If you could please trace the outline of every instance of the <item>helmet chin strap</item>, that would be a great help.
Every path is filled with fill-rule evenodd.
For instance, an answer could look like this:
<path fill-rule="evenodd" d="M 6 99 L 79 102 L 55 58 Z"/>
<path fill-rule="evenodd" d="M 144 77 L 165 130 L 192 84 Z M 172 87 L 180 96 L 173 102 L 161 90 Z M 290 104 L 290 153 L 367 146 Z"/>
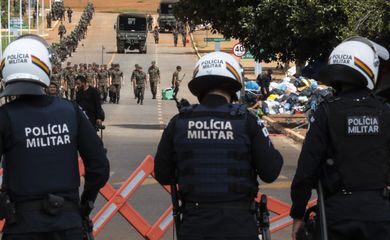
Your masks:
<path fill-rule="evenodd" d="M 232 102 L 231 94 L 230 94 L 223 90 L 217 89 L 210 91 L 208 94 L 218 95 L 226 98 L 226 99 L 229 103 Z"/>

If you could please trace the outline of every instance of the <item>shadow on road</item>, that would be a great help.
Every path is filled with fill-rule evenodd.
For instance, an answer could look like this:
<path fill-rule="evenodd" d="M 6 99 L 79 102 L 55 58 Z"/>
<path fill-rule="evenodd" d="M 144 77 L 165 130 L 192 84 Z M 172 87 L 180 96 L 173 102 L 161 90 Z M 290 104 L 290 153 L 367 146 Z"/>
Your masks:
<path fill-rule="evenodd" d="M 110 126 L 124 128 L 138 129 L 153 130 L 163 130 L 165 128 L 165 124 L 116 124 L 114 125 L 107 125 Z"/>

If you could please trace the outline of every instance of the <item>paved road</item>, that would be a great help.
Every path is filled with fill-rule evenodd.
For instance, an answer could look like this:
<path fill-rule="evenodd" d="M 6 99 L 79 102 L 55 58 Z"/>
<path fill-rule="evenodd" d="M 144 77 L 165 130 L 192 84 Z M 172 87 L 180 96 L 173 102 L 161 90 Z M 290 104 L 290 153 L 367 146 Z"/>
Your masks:
<path fill-rule="evenodd" d="M 150 34 L 148 41 L 148 54 L 133 53 L 123 54 L 116 54 L 116 46 L 115 33 L 113 27 L 116 18 L 116 14 L 97 13 L 94 17 L 86 39 L 80 45 L 76 53 L 70 60 L 72 64 L 82 62 L 90 63 L 95 62 L 100 64 L 102 60 L 102 46 L 106 47 L 103 59 L 103 63 L 119 63 L 125 77 L 119 104 L 105 104 L 106 119 L 105 124 L 107 128 L 104 132 L 104 142 L 107 148 L 111 166 L 111 174 L 110 183 L 118 188 L 141 162 L 147 154 L 154 154 L 164 126 L 177 111 L 174 102 L 161 100 L 161 91 L 159 90 L 158 100 L 153 100 L 150 92 L 150 88 L 146 89 L 144 105 L 137 105 L 130 82 L 130 76 L 135 64 L 140 64 L 146 72 L 152 60 L 156 60 L 161 72 L 162 78 L 161 88 L 170 87 L 172 73 L 177 65 L 181 65 L 186 76 L 179 95 L 195 102 L 195 98 L 190 95 L 186 85 L 192 75 L 192 69 L 197 59 L 191 47 L 172 47 L 171 34 L 162 34 L 161 39 L 161 44 L 155 45 Z M 285 201 L 289 202 L 289 189 L 291 178 L 294 173 L 300 146 L 283 136 L 275 134 L 272 138 L 275 145 L 283 154 L 285 158 L 285 164 L 281 176 L 276 183 L 269 185 L 261 185 L 264 192 Z M 163 213 L 170 203 L 169 195 L 150 177 L 136 193 L 134 197 L 130 199 L 130 203 L 144 215 L 148 221 L 153 222 Z M 143 239 L 122 217 L 116 216 L 95 239 L 99 240 L 106 239 L 125 240 L 132 239 Z M 274 239 L 288 239 L 290 228 L 282 233 L 274 235 Z M 171 228 L 163 239 L 172 239 L 172 230 Z M 105 201 L 99 197 L 97 204 L 98 210 Z"/>

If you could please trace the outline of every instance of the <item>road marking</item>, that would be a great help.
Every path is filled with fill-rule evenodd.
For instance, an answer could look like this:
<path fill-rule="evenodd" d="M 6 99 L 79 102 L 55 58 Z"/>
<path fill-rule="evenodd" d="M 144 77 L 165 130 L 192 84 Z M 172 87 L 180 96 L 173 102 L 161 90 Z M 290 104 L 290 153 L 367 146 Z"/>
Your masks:
<path fill-rule="evenodd" d="M 280 179 L 287 179 L 289 178 L 283 175 L 281 175 L 277 178 Z"/>
<path fill-rule="evenodd" d="M 113 61 L 116 55 L 116 53 L 115 53 L 113 54 L 112 55 L 112 56 L 110 60 L 107 65 L 110 65 Z"/>

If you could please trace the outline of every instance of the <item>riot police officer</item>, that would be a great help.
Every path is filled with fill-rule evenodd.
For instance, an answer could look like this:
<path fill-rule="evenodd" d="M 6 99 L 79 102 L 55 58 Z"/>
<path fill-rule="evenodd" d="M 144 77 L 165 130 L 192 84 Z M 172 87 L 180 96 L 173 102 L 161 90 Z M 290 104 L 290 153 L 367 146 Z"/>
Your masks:
<path fill-rule="evenodd" d="M 16 100 L 0 108 L 0 156 L 3 156 L 4 178 L 0 204 L 1 212 L 6 218 L 2 239 L 62 239 L 83 240 L 80 204 L 84 210 L 95 201 L 100 188 L 104 186 L 109 176 L 109 164 L 101 141 L 85 116 L 77 105 L 70 101 L 56 97 L 48 96 L 44 93 L 44 88 L 49 85 L 51 66 L 48 44 L 40 37 L 33 35 L 24 35 L 10 44 L 3 53 L 5 58 L 17 55 L 25 60 L 16 62 L 12 60 L 5 61 L 2 71 L 6 85 L 5 90 L 0 97 L 7 96 L 19 96 Z M 86 172 L 84 189 L 80 200 L 79 191 L 80 179 L 78 165 L 78 153 L 82 156 Z"/>
<path fill-rule="evenodd" d="M 173 117 L 164 131 L 158 147 L 155 159 L 155 175 L 160 184 L 167 185 L 176 177 L 179 187 L 179 193 L 184 207 L 181 225 L 178 238 L 182 240 L 195 239 L 235 239 L 258 240 L 258 234 L 252 206 L 258 191 L 257 175 L 265 182 L 273 182 L 279 175 L 283 162 L 282 156 L 273 146 L 269 138 L 267 130 L 260 119 L 248 111 L 245 105 L 231 103 L 237 99 L 236 92 L 242 88 L 242 76 L 240 67 L 237 61 L 228 54 L 220 52 L 215 52 L 204 55 L 195 66 L 194 76 L 188 86 L 190 90 L 199 100 L 200 104 L 182 108 L 179 114 Z M 211 60 L 214 64 L 208 64 Z"/>
<path fill-rule="evenodd" d="M 389 205 L 390 167 L 390 130 L 389 126 L 390 118 L 390 109 L 383 101 L 372 94 L 375 85 L 379 74 L 379 58 L 388 59 L 389 55 L 387 50 L 366 38 L 358 37 L 352 37 L 339 44 L 330 54 L 329 63 L 320 74 L 320 81 L 333 87 L 336 91 L 334 99 L 322 103 L 310 119 L 310 128 L 307 134 L 298 162 L 298 166 L 291 188 L 292 208 L 290 214 L 294 221 L 292 238 L 296 239 L 297 234 L 303 225 L 303 218 L 306 206 L 311 194 L 312 189 L 317 187 L 317 182 L 321 179 L 324 190 L 325 208 L 329 240 L 352 239 L 366 240 L 377 239 L 390 239 L 390 209 Z"/>

